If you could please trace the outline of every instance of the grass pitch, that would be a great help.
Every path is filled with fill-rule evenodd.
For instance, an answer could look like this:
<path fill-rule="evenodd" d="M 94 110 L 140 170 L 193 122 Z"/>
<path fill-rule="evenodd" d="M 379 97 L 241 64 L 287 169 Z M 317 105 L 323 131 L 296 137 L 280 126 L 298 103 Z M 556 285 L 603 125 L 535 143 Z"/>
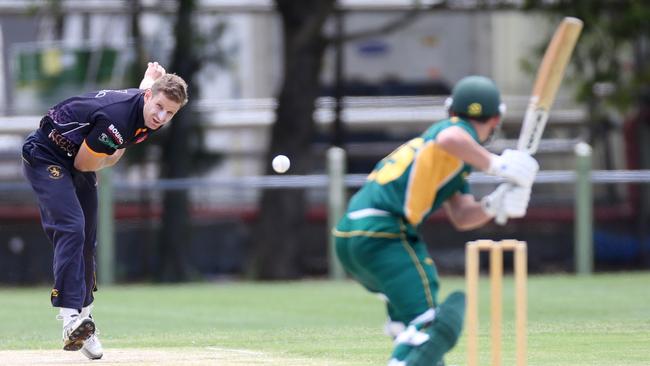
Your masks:
<path fill-rule="evenodd" d="M 273 283 L 226 282 L 156 286 L 136 285 L 103 287 L 96 295 L 95 317 L 106 350 L 100 364 L 139 365 L 385 365 L 392 346 L 390 339 L 382 334 L 384 307 L 380 300 L 353 282 L 300 281 Z M 592 277 L 558 276 L 531 276 L 528 281 L 529 295 L 528 351 L 529 365 L 549 366 L 566 365 L 645 365 L 650 365 L 650 273 L 628 273 L 624 274 L 600 274 Z M 56 312 L 49 304 L 49 288 L 0 288 L 0 364 L 8 365 L 89 363 L 80 353 L 60 351 L 60 322 L 55 319 Z M 514 365 L 514 336 L 512 279 L 507 277 L 504 284 L 504 365 Z M 488 282 L 483 278 L 481 284 L 481 364 L 487 364 L 489 359 L 489 299 Z M 465 339 L 461 338 L 457 346 L 446 358 L 448 365 L 465 365 Z M 450 291 L 464 287 L 463 278 L 441 278 L 442 298 Z"/>

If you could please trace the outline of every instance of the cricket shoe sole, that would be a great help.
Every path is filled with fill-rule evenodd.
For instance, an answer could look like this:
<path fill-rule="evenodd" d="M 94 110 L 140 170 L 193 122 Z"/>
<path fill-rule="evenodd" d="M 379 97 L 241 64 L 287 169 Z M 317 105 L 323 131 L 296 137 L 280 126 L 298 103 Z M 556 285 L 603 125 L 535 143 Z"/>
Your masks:
<path fill-rule="evenodd" d="M 96 327 L 92 319 L 90 318 L 85 318 L 76 321 L 67 328 L 64 332 L 64 345 L 63 349 L 67 351 L 76 351 L 80 350 L 83 346 L 85 341 L 93 335 L 94 335 Z"/>

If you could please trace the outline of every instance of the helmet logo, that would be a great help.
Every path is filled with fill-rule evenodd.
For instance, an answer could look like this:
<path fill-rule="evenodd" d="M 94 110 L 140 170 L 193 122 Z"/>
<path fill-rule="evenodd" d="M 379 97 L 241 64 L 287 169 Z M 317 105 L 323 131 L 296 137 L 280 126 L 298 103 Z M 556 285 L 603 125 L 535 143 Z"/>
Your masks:
<path fill-rule="evenodd" d="M 473 103 L 468 106 L 468 114 L 471 116 L 481 116 L 482 112 L 482 105 L 479 103 Z"/>

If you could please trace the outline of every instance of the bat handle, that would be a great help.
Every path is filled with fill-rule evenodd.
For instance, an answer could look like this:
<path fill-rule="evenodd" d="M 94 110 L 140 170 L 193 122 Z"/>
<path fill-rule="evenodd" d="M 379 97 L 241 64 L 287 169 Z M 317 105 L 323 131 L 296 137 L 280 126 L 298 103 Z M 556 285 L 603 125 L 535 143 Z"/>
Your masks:
<path fill-rule="evenodd" d="M 508 218 L 507 213 L 500 209 L 494 220 L 498 225 L 503 226 L 507 224 Z M 508 187 L 508 189 L 511 189 L 513 186 L 513 184 L 511 183 L 507 183 Z"/>
<path fill-rule="evenodd" d="M 495 221 L 498 225 L 503 226 L 507 223 L 508 219 L 507 214 L 501 212 L 495 217 Z"/>

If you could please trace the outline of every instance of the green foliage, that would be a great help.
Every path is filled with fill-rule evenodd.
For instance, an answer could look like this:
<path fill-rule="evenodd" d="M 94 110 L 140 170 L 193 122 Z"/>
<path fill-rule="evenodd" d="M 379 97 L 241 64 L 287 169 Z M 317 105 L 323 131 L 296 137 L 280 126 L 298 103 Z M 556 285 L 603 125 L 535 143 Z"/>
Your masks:
<path fill-rule="evenodd" d="M 646 61 L 650 53 L 647 45 L 650 34 L 650 2 L 643 0 L 560 0 L 552 2 L 540 0 L 527 0 L 524 9 L 529 10 L 540 10 L 549 13 L 556 22 L 560 16 L 572 16 L 582 19 L 585 25 L 573 56 L 572 63 L 575 67 L 575 78 L 578 82 L 578 99 L 582 101 L 590 101 L 598 97 L 593 91 L 595 86 L 602 83 L 612 83 L 615 87 L 615 92 L 603 96 L 607 103 L 622 112 L 627 111 L 637 100 L 643 86 L 650 84 L 650 64 Z"/>

